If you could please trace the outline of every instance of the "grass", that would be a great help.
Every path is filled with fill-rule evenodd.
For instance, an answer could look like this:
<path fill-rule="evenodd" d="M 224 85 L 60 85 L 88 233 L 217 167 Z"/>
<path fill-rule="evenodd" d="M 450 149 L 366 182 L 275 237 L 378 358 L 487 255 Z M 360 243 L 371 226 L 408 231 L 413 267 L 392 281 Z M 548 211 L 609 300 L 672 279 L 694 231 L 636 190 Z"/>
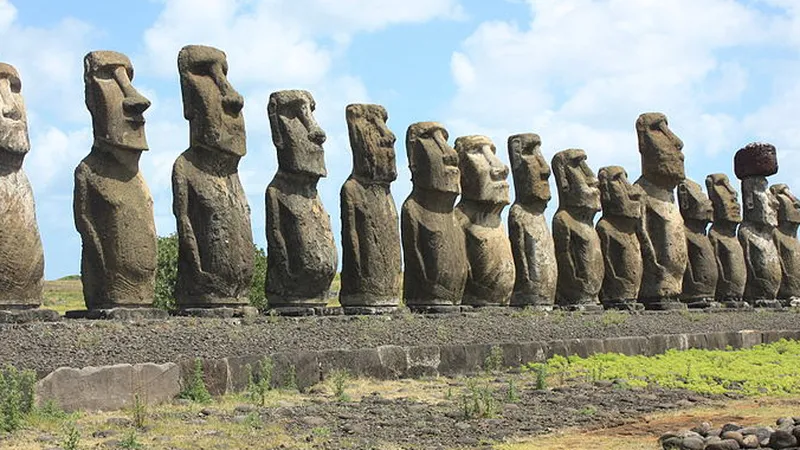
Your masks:
<path fill-rule="evenodd" d="M 63 315 L 66 311 L 73 310 L 85 310 L 86 308 L 84 301 L 81 282 L 78 275 L 64 277 L 58 280 L 46 281 L 44 283 L 42 308 L 52 309 Z"/>
<path fill-rule="evenodd" d="M 752 348 L 733 351 L 695 349 L 684 351 L 671 350 L 661 355 L 651 356 L 629 356 L 618 354 L 598 354 L 588 358 L 555 356 L 547 362 L 547 372 L 561 381 L 579 379 L 590 381 L 605 380 L 620 380 L 633 387 L 656 385 L 668 388 L 681 388 L 705 394 L 722 394 L 732 392 L 750 396 L 761 395 L 800 395 L 800 372 L 796 369 L 800 358 L 800 342 L 782 340 L 776 343 L 760 345 Z"/>

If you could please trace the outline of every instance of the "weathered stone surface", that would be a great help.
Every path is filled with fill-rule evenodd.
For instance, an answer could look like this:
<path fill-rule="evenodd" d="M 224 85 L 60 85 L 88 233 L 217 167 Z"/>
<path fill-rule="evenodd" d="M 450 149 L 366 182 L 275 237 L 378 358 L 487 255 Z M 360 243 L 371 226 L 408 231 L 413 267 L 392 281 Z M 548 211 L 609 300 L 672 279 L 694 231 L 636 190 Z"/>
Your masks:
<path fill-rule="evenodd" d="M 153 320 L 161 320 L 169 317 L 169 312 L 161 308 L 139 307 L 135 308 L 117 307 L 119 308 L 101 309 L 79 310 L 67 311 L 64 316 L 69 319 L 107 320 L 130 321 Z"/>
<path fill-rule="evenodd" d="M 15 67 L 0 62 L 0 157 L 0 239 L 0 309 L 35 308 L 40 305 L 42 297 L 44 262 L 43 250 L 37 224 L 33 192 L 27 177 L 22 168 L 23 159 L 30 149 L 26 110 L 21 91 L 22 86 L 20 77 Z"/>
<path fill-rule="evenodd" d="M 687 251 L 683 220 L 675 203 L 674 189 L 685 177 L 684 167 L 683 142 L 669 129 L 666 116 L 660 113 L 645 113 L 640 115 L 636 122 L 639 150 L 641 157 L 642 175 L 636 182 L 645 192 L 645 212 L 642 217 L 638 233 L 642 251 L 644 269 L 642 283 L 639 294 L 639 300 L 649 309 L 670 309 L 682 293 L 682 283 L 687 263 Z"/>
<path fill-rule="evenodd" d="M 543 308 L 551 308 L 555 302 L 557 275 L 557 266 L 553 238 L 548 227 L 544 212 L 551 197 L 549 182 L 551 170 L 540 150 L 541 140 L 537 134 L 525 133 L 508 137 L 508 149 L 516 195 L 515 201 L 509 210 L 508 220 L 509 236 L 516 270 L 514 287 L 510 305 L 515 306 L 529 306 Z"/>
<path fill-rule="evenodd" d="M 708 234 L 711 243 L 716 257 L 718 273 L 718 279 L 715 294 L 716 299 L 720 301 L 739 301 L 743 298 L 747 275 L 747 271 L 742 246 L 737 237 L 737 230 L 741 220 L 741 208 L 739 204 L 737 191 L 732 187 L 727 176 L 721 173 L 706 176 L 706 186 L 709 198 L 712 203 L 714 214 L 713 223 Z"/>
<path fill-rule="evenodd" d="M 36 386 L 37 403 L 42 404 L 51 400 L 66 411 L 89 410 L 116 410 L 131 406 L 134 402 L 134 397 L 137 393 L 143 402 L 152 405 L 172 400 L 181 390 L 179 366 L 173 363 L 159 364 L 146 363 L 133 365 L 127 364 L 99 367 L 89 367 L 78 369 L 65 367 L 57 369 L 38 382 Z"/>
<path fill-rule="evenodd" d="M 778 173 L 778 164 L 777 160 L 776 149 L 773 145 L 765 143 L 751 143 L 737 151 L 734 157 L 734 172 L 737 178 L 741 180 L 752 176 L 767 177 Z"/>
<path fill-rule="evenodd" d="M 800 203 L 786 184 L 778 184 L 770 187 L 771 193 L 778 199 L 778 225 L 774 233 L 774 239 L 780 259 L 782 272 L 781 283 L 778 293 L 778 298 L 787 302 L 794 299 L 800 298 L 800 242 L 797 238 L 797 232 L 800 225 Z"/>
<path fill-rule="evenodd" d="M 406 137 L 406 147 L 413 186 L 411 193 L 402 206 L 401 223 L 404 264 L 404 276 L 403 293 L 405 304 L 412 308 L 442 305 L 451 306 L 460 304 L 469 270 L 463 233 L 454 214 L 455 199 L 460 193 L 460 172 L 458 168 L 458 155 L 447 142 L 448 134 L 442 125 L 434 122 L 420 122 L 409 126 Z"/>
<path fill-rule="evenodd" d="M 326 136 L 313 117 L 315 101 L 309 92 L 297 90 L 277 91 L 270 95 L 268 111 L 273 141 L 278 153 L 278 171 L 266 190 L 267 276 L 265 290 L 269 307 L 300 306 L 324 306 L 327 302 L 330 286 L 337 268 L 337 254 L 329 216 L 323 206 L 317 190 L 318 179 L 327 175 L 322 144 L 326 141 Z"/>
<path fill-rule="evenodd" d="M 223 395 L 229 392 L 231 384 L 231 372 L 227 357 L 222 359 L 201 359 L 201 364 L 202 378 L 205 385 L 210 394 L 216 396 Z M 186 386 L 192 379 L 195 373 L 196 359 L 192 358 L 182 359 L 179 363 L 181 385 Z"/>
<path fill-rule="evenodd" d="M 413 346 L 405 348 L 407 365 L 407 376 L 413 378 L 419 378 L 425 376 L 438 376 L 438 368 L 441 362 L 440 346 Z"/>
<path fill-rule="evenodd" d="M 593 218 L 600 209 L 600 194 L 597 180 L 586 162 L 586 153 L 579 149 L 569 149 L 557 153 L 552 160 L 552 166 L 558 188 L 559 198 L 559 208 L 553 219 L 553 231 L 558 268 L 557 297 L 558 305 L 569 308 L 584 305 L 599 305 L 598 294 L 602 284 L 604 272 L 603 259 L 599 237 L 593 226 Z"/>
<path fill-rule="evenodd" d="M 177 280 L 175 292 L 178 307 L 193 308 L 247 305 L 253 270 L 254 250 L 249 206 L 238 175 L 238 163 L 246 153 L 244 117 L 242 113 L 243 98 L 230 84 L 226 76 L 228 67 L 225 53 L 212 47 L 192 45 L 183 48 L 178 55 L 178 63 L 185 117 L 190 124 L 190 147 L 175 160 L 172 175 L 173 199 L 173 212 L 176 218 L 179 239 Z"/>
<path fill-rule="evenodd" d="M 340 191 L 342 229 L 342 262 L 340 304 L 345 307 L 358 306 L 385 306 L 394 307 L 399 304 L 401 273 L 400 237 L 397 212 L 389 186 L 397 177 L 394 146 L 396 138 L 386 125 L 387 112 L 381 105 L 351 104 L 346 107 L 346 117 L 353 156 L 353 171 Z"/>
<path fill-rule="evenodd" d="M 28 308 L 26 309 L 16 309 L 0 310 L 0 324 L 17 324 L 35 322 L 53 322 L 61 320 L 61 316 L 57 311 L 49 309 Z"/>
<path fill-rule="evenodd" d="M 610 166 L 599 169 L 598 176 L 603 214 L 595 227 L 600 239 L 605 271 L 599 298 L 606 308 L 618 308 L 629 309 L 629 305 L 636 302 L 642 279 L 643 267 L 640 244 L 636 232 L 638 224 L 641 220 L 642 200 L 642 189 L 629 183 L 626 172 L 621 166 Z"/>
<path fill-rule="evenodd" d="M 94 141 L 91 151 L 75 169 L 74 210 L 75 225 L 82 238 L 82 252 L 81 269 L 84 297 L 88 309 L 147 306 L 153 303 L 156 262 L 156 236 L 152 197 L 139 170 L 139 160 L 142 152 L 148 150 L 145 134 L 143 113 L 151 103 L 132 86 L 133 68 L 126 55 L 109 51 L 96 51 L 87 54 L 84 60 L 84 76 L 86 105 L 92 117 Z"/>
<path fill-rule="evenodd" d="M 681 213 L 684 220 L 687 248 L 688 262 L 683 281 L 683 291 L 681 295 L 681 300 L 688 303 L 690 307 L 694 304 L 706 305 L 715 298 L 716 287 L 718 280 L 717 260 L 713 246 L 706 232 L 707 227 L 713 218 L 713 208 L 712 203 L 704 193 L 700 185 L 689 179 L 684 179 L 678 186 L 678 201 Z"/>
<path fill-rule="evenodd" d="M 768 188 L 768 182 L 765 176 L 750 176 L 742 180 L 742 191 L 744 202 L 744 218 L 738 232 L 738 238 L 742 247 L 747 270 L 747 278 L 744 295 L 744 299 L 751 302 L 764 299 L 773 299 L 777 296 L 781 283 L 781 262 L 777 247 L 774 240 L 774 233 L 777 225 L 778 203 L 776 198 Z"/>
<path fill-rule="evenodd" d="M 798 442 L 797 438 L 789 431 L 779 429 L 773 432 L 770 437 L 768 446 L 774 449 L 787 449 L 796 446 Z"/>
<path fill-rule="evenodd" d="M 455 149 L 459 156 L 460 183 L 462 192 L 461 199 L 455 210 L 455 216 L 463 230 L 469 268 L 469 272 L 462 301 L 464 305 L 481 306 L 495 306 L 508 305 L 514 286 L 515 270 L 510 241 L 503 226 L 501 215 L 502 209 L 510 203 L 508 179 L 509 168 L 497 158 L 495 146 L 489 138 L 484 136 L 465 136 L 455 139 Z"/>

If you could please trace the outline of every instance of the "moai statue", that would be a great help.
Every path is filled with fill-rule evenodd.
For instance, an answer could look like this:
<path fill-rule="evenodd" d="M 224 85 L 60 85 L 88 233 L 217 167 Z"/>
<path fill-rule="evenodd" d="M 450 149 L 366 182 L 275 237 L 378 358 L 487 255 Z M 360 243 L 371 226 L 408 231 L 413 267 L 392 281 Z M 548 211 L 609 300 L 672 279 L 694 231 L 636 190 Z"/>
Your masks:
<path fill-rule="evenodd" d="M 152 197 L 139 170 L 139 160 L 143 152 L 148 150 L 145 133 L 143 113 L 151 103 L 132 86 L 133 68 L 129 59 L 123 54 L 110 51 L 96 51 L 87 54 L 84 60 L 84 74 L 86 105 L 92 117 L 94 139 L 92 150 L 75 169 L 74 212 L 75 222 L 82 239 L 82 253 L 81 272 L 85 302 L 89 310 L 110 309 L 116 307 L 149 307 L 153 303 L 156 271 L 156 235 Z"/>
<path fill-rule="evenodd" d="M 679 300 L 682 289 L 682 282 L 688 259 L 683 219 L 675 202 L 674 191 L 677 185 L 685 178 L 684 167 L 683 142 L 669 129 L 666 116 L 660 113 L 645 113 L 640 115 L 636 122 L 636 128 L 641 159 L 642 176 L 634 183 L 644 190 L 644 211 L 638 232 L 643 258 L 643 277 L 638 300 L 644 304 L 646 309 L 677 309 L 686 307 Z"/>
<path fill-rule="evenodd" d="M 327 176 L 322 145 L 327 137 L 314 118 L 315 101 L 309 92 L 300 90 L 286 90 L 272 93 L 269 100 L 268 113 L 273 140 L 278 156 L 278 171 L 266 190 L 266 204 L 267 270 L 265 291 L 269 308 L 289 313 L 294 307 L 305 308 L 324 307 L 328 300 L 330 286 L 337 269 L 337 254 L 329 216 L 323 206 L 317 190 L 319 178 Z"/>
<path fill-rule="evenodd" d="M 792 193 L 786 184 L 778 184 L 770 187 L 771 192 L 778 200 L 779 205 L 778 216 L 778 227 L 775 231 L 774 238 L 781 261 L 782 279 L 777 298 L 786 306 L 800 306 L 800 242 L 797 237 L 797 231 L 800 224 L 800 202 Z"/>
<path fill-rule="evenodd" d="M 510 169 L 496 157 L 496 147 L 488 137 L 475 135 L 456 138 L 455 149 L 459 157 L 460 180 L 462 195 L 455 214 L 463 230 L 469 266 L 469 272 L 462 303 L 469 306 L 508 306 L 514 286 L 515 268 L 509 239 L 504 229 L 500 212 L 510 203 L 509 186 L 506 180 Z"/>
<path fill-rule="evenodd" d="M 718 280 L 718 270 L 715 252 L 706 231 L 709 223 L 713 218 L 713 209 L 712 204 L 708 197 L 704 194 L 700 185 L 689 179 L 684 179 L 678 186 L 678 201 L 681 213 L 684 220 L 687 246 L 688 262 L 683 281 L 683 288 L 681 299 L 689 308 L 704 308 L 714 306 L 715 293 Z"/>
<path fill-rule="evenodd" d="M 454 203 L 460 192 L 460 172 L 458 166 L 458 155 L 448 143 L 448 133 L 441 124 L 433 122 L 420 122 L 409 126 L 406 137 L 406 146 L 413 187 L 401 210 L 401 226 L 404 261 L 404 274 L 403 297 L 407 306 L 415 311 L 445 312 L 459 309 L 469 270 L 463 232 L 454 215 Z"/>
<path fill-rule="evenodd" d="M 586 162 L 586 153 L 579 149 L 569 149 L 556 153 L 551 162 L 559 194 L 559 207 L 554 217 L 552 226 L 558 269 L 557 292 L 556 301 L 560 307 L 573 310 L 602 310 L 598 298 L 604 276 L 604 265 L 600 239 L 593 225 L 593 218 L 601 208 L 598 182 Z"/>
<path fill-rule="evenodd" d="M 508 218 L 509 235 L 516 271 L 514 289 L 510 304 L 519 307 L 530 306 L 537 309 L 551 310 L 555 302 L 557 275 L 557 266 L 553 238 L 546 221 L 544 211 L 551 198 L 549 182 L 551 171 L 541 152 L 541 139 L 537 134 L 527 133 L 510 136 L 508 140 L 508 148 L 516 195 L 516 199 L 510 210 Z"/>
<path fill-rule="evenodd" d="M 747 281 L 745 286 L 744 299 L 755 306 L 772 307 L 780 306 L 780 302 L 776 299 L 781 283 L 782 276 L 780 258 L 774 239 L 774 231 L 778 224 L 778 201 L 769 189 L 767 177 L 776 173 L 778 169 L 775 147 L 770 144 L 760 143 L 751 143 L 735 153 L 734 164 L 735 175 L 740 179 L 744 206 L 744 217 L 738 232 L 738 237 L 743 249 L 747 272 Z"/>
<path fill-rule="evenodd" d="M 183 309 L 247 305 L 253 272 L 254 251 L 249 206 L 238 175 L 238 164 L 246 152 L 244 118 L 242 114 L 243 98 L 229 83 L 226 75 L 228 67 L 225 53 L 212 47 L 192 45 L 183 48 L 178 54 L 178 64 L 184 108 L 184 116 L 190 123 L 190 147 L 175 160 L 172 174 L 173 196 L 173 212 L 176 218 L 179 240 L 177 281 L 175 291 L 177 305 Z"/>
<path fill-rule="evenodd" d="M 0 304 L 1 310 L 37 308 L 41 302 L 42 296 L 44 261 L 42 245 L 37 225 L 32 188 L 22 168 L 23 160 L 30 149 L 26 112 L 21 90 L 21 78 L 13 66 L 0 62 L 0 137 L 0 231 Z"/>
<path fill-rule="evenodd" d="M 396 309 L 399 303 L 401 276 L 401 262 L 400 237 L 397 211 L 389 186 L 397 177 L 394 145 L 396 138 L 386 123 L 388 116 L 383 106 L 368 104 L 351 104 L 346 107 L 346 118 L 353 157 L 353 171 L 340 191 L 342 230 L 342 268 L 339 300 L 345 312 L 359 314 L 388 312 Z"/>
<path fill-rule="evenodd" d="M 709 231 L 708 236 L 714 250 L 718 272 L 718 279 L 715 291 L 715 297 L 717 301 L 728 307 L 744 307 L 748 305 L 742 301 L 747 277 L 747 271 L 742 246 L 737 237 L 737 229 L 741 221 L 741 208 L 739 204 L 737 192 L 731 185 L 727 176 L 721 173 L 708 175 L 706 179 L 706 186 L 708 194 L 713 206 L 713 223 Z"/>
<path fill-rule="evenodd" d="M 640 188 L 630 184 L 626 170 L 619 166 L 610 166 L 599 169 L 598 177 L 603 215 L 596 225 L 602 251 L 605 271 L 600 296 L 603 306 L 610 309 L 639 310 L 645 307 L 636 301 L 641 284 L 643 267 L 640 244 L 637 235 L 637 228 L 641 219 L 643 194 Z"/>

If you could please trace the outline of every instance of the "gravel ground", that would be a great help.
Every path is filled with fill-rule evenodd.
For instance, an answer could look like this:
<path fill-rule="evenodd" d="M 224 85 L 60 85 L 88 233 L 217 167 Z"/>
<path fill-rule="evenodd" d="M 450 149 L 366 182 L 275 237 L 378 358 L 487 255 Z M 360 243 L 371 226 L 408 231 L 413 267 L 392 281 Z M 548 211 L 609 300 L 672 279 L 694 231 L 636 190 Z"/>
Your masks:
<path fill-rule="evenodd" d="M 800 330 L 800 313 L 795 311 L 703 312 L 666 312 L 633 314 L 614 312 L 602 314 L 574 313 L 539 313 L 509 310 L 485 310 L 461 315 L 417 315 L 403 313 L 387 316 L 368 316 L 300 318 L 261 317 L 253 319 L 219 319 L 171 318 L 167 320 L 134 322 L 71 320 L 59 322 L 0 326 L 0 364 L 10 363 L 20 368 L 31 368 L 44 375 L 61 366 L 82 367 L 121 363 L 172 362 L 189 357 L 216 358 L 267 354 L 278 351 L 367 348 L 383 345 L 430 345 L 532 341 L 564 339 L 749 330 Z"/>

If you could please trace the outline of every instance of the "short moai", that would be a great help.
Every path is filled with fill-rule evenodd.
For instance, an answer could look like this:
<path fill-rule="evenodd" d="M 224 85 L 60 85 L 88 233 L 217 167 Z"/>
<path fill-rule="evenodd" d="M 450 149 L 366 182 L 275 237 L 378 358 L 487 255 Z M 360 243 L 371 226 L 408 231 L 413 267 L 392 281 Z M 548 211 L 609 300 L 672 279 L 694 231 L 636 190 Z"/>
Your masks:
<path fill-rule="evenodd" d="M 738 238 L 742 246 L 747 270 L 747 279 L 743 298 L 754 306 L 767 307 L 777 307 L 781 304 L 776 298 L 781 285 L 782 278 L 780 257 L 774 238 L 775 229 L 778 225 L 778 201 L 768 187 L 767 177 L 778 172 L 778 166 L 775 146 L 764 143 L 751 143 L 736 152 L 734 159 L 734 168 L 736 176 L 741 180 L 741 188 L 744 206 L 743 220 L 738 232 Z"/>
<path fill-rule="evenodd" d="M 718 271 L 715 251 L 707 233 L 708 224 L 713 220 L 713 208 L 712 203 L 704 193 L 700 185 L 689 179 L 685 179 L 677 186 L 678 200 L 681 213 L 684 220 L 687 245 L 688 262 L 683 281 L 683 291 L 680 298 L 690 308 L 706 308 L 715 306 L 715 293 L 718 280 Z"/>
<path fill-rule="evenodd" d="M 708 233 L 715 255 L 718 274 L 718 279 L 715 291 L 716 301 L 727 307 L 748 307 L 747 303 L 743 301 L 744 291 L 747 278 L 747 271 L 742 246 L 737 237 L 737 230 L 741 220 L 741 209 L 738 199 L 737 191 L 732 187 L 726 174 L 718 173 L 706 176 L 706 186 L 708 194 L 713 206 L 713 223 Z"/>
<path fill-rule="evenodd" d="M 683 142 L 669 129 L 666 115 L 652 112 L 640 115 L 635 124 L 641 161 L 642 175 L 635 183 L 644 190 L 644 211 L 638 232 L 643 258 L 643 276 L 639 294 L 639 301 L 644 304 L 646 309 L 660 310 L 686 308 L 685 304 L 680 301 L 683 277 L 686 269 L 688 257 L 683 219 L 675 202 L 674 192 L 676 187 L 685 177 L 684 167 Z"/>
<path fill-rule="evenodd" d="M 469 272 L 463 297 L 462 304 L 470 306 L 508 306 L 514 286 L 515 271 L 514 262 L 509 239 L 505 231 L 501 215 L 502 210 L 510 203 L 508 178 L 509 168 L 496 157 L 496 147 L 488 137 L 475 135 L 459 137 L 455 142 L 455 149 L 459 156 L 461 199 L 456 208 L 456 217 L 463 230 L 469 267 Z"/>
<path fill-rule="evenodd" d="M 174 163 L 172 175 L 173 199 L 173 212 L 176 218 L 179 239 L 177 279 L 175 293 L 177 306 L 182 309 L 247 306 L 253 273 L 254 251 L 249 206 L 238 175 L 239 160 L 246 154 L 245 131 L 242 96 L 232 87 L 227 78 L 228 65 L 225 53 L 215 48 L 196 45 L 182 47 L 178 57 L 178 64 L 185 117 L 189 122 L 190 147 L 180 155 Z"/>
<path fill-rule="evenodd" d="M 16 69 L 8 64 L 0 63 L 0 228 L 0 300 L 0 310 L 28 309 L 37 308 L 42 300 L 44 261 L 43 249 L 36 218 L 34 198 L 32 188 L 22 167 L 24 158 L 30 149 L 26 110 L 22 94 L 22 86 L 21 79 Z"/>
<path fill-rule="evenodd" d="M 800 242 L 797 237 L 798 226 L 800 226 L 800 201 L 793 194 L 786 184 L 777 184 L 770 187 L 771 192 L 778 200 L 779 205 L 778 214 L 778 226 L 775 231 L 774 238 L 781 261 L 782 279 L 780 288 L 777 297 L 785 306 L 800 306 Z"/>
<path fill-rule="evenodd" d="M 639 310 L 645 308 L 637 300 L 642 278 L 643 267 L 640 244 L 637 235 L 637 228 L 641 219 L 643 193 L 639 187 L 629 183 L 627 172 L 620 166 L 602 167 L 598 172 L 598 179 L 601 196 L 602 216 L 596 226 L 601 246 L 605 271 L 600 296 L 601 302 L 606 309 Z"/>
<path fill-rule="evenodd" d="M 463 232 L 456 219 L 454 212 L 455 201 L 460 193 L 460 172 L 458 166 L 458 153 L 447 143 L 448 133 L 441 124 L 434 122 L 419 122 L 409 126 L 406 136 L 406 146 L 413 187 L 401 210 L 401 227 L 404 263 L 403 297 L 406 305 L 413 310 L 421 312 L 450 312 L 459 310 L 469 270 Z"/>
<path fill-rule="evenodd" d="M 90 152 L 75 169 L 74 212 L 75 223 L 82 239 L 81 275 L 86 306 L 90 310 L 112 309 L 116 307 L 150 307 L 154 299 L 157 245 L 152 196 L 139 169 L 139 161 L 143 152 L 148 150 L 143 113 L 151 103 L 132 86 L 133 68 L 127 56 L 113 51 L 95 51 L 86 55 L 84 62 L 85 101 L 92 118 L 94 141 Z"/>
<path fill-rule="evenodd" d="M 519 307 L 531 307 L 536 309 L 551 310 L 555 303 L 557 276 L 557 266 L 553 238 L 548 227 L 544 212 L 551 197 L 549 181 L 551 170 L 541 152 L 541 139 L 537 134 L 531 133 L 511 135 L 508 139 L 508 149 L 516 196 L 514 204 L 510 208 L 508 219 L 509 236 L 516 270 L 514 288 L 510 304 Z"/>
<path fill-rule="evenodd" d="M 272 93 L 269 99 L 268 112 L 273 142 L 277 150 L 278 171 L 266 190 L 267 273 L 265 290 L 269 308 L 285 314 L 304 314 L 325 306 L 328 301 L 330 286 L 337 269 L 338 259 L 329 216 L 322 203 L 317 190 L 318 179 L 327 176 L 323 146 L 327 136 L 313 117 L 316 104 L 310 92 L 299 90 L 286 90 Z"/>
<path fill-rule="evenodd" d="M 559 208 L 554 216 L 552 225 L 558 270 L 556 302 L 561 308 L 571 310 L 602 310 L 598 297 L 604 277 L 604 265 L 600 239 L 593 225 L 593 218 L 601 208 L 598 182 L 586 161 L 585 151 L 578 149 L 569 149 L 556 153 L 551 163 L 559 193 Z"/>
<path fill-rule="evenodd" d="M 387 126 L 388 114 L 383 106 L 370 104 L 351 104 L 346 107 L 345 113 L 353 159 L 353 170 L 340 191 L 342 250 L 342 268 L 339 300 L 346 314 L 371 314 L 389 312 L 397 309 L 400 297 L 401 267 L 400 236 L 397 210 L 390 189 L 391 183 L 397 178 L 396 159 L 394 145 L 397 138 Z"/>

